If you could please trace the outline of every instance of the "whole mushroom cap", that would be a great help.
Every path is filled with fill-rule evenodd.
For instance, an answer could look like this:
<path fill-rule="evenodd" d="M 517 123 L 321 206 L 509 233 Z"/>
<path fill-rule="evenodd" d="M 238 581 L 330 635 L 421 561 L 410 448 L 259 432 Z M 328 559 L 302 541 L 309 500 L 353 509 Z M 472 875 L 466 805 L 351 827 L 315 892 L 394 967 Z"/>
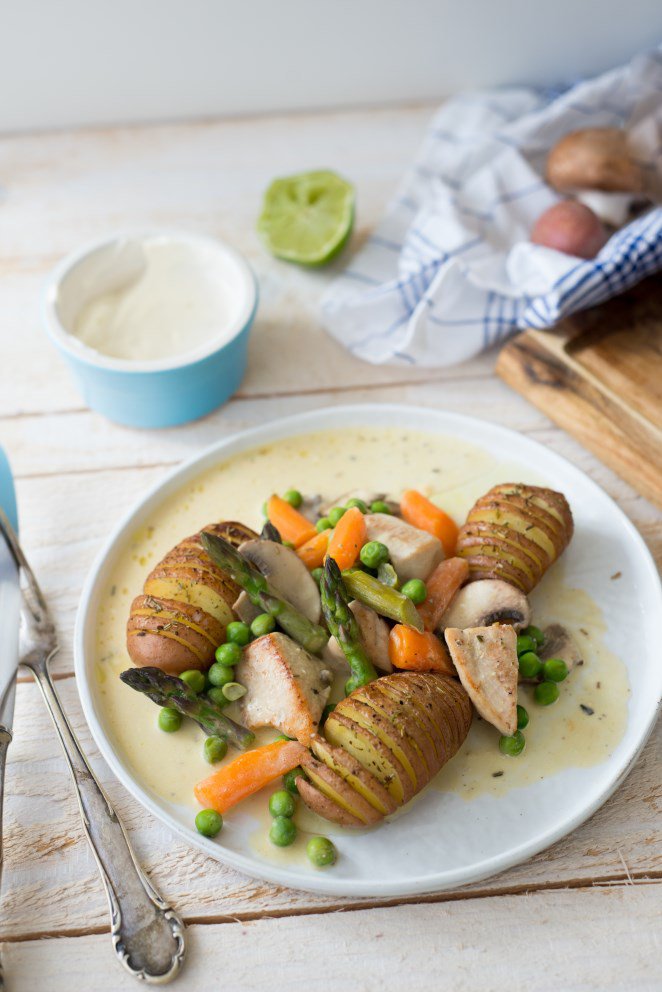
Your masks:
<path fill-rule="evenodd" d="M 564 136 L 552 147 L 547 160 L 546 178 L 550 185 L 561 192 L 590 189 L 604 191 L 641 193 L 645 191 L 645 176 L 641 165 L 631 157 L 626 131 L 615 128 L 594 128 L 572 132 Z"/>

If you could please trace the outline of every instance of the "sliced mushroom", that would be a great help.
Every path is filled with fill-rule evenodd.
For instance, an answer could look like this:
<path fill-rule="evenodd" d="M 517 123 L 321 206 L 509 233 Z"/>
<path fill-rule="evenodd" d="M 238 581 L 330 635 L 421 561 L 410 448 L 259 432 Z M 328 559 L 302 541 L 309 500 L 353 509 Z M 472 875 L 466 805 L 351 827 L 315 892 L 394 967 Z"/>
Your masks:
<path fill-rule="evenodd" d="M 551 623 L 543 629 L 544 641 L 543 646 L 539 653 L 540 658 L 544 661 L 550 658 L 560 658 L 565 661 L 569 671 L 583 663 L 583 658 L 579 646 L 566 627 L 558 623 Z"/>
<path fill-rule="evenodd" d="M 464 629 L 471 627 L 489 626 L 495 623 L 511 624 L 518 631 L 529 624 L 531 613 L 527 597 L 523 592 L 507 582 L 499 579 L 482 579 L 465 585 L 455 595 L 439 624 L 439 629 L 444 630 L 450 627 Z"/>
<path fill-rule="evenodd" d="M 321 608 L 319 590 L 309 571 L 293 550 L 269 540 L 255 539 L 242 544 L 239 549 L 242 555 L 255 565 L 274 589 L 313 623 L 318 623 L 321 615 Z M 241 595 L 233 607 L 241 615 L 242 607 Z M 248 608 L 244 602 L 243 606 L 248 615 Z"/>
<path fill-rule="evenodd" d="M 378 671 L 389 673 L 393 671 L 388 652 L 390 628 L 384 619 L 372 609 L 355 600 L 350 603 L 350 607 L 357 621 L 363 644 L 369 659 Z M 345 657 L 336 638 L 332 636 L 325 650 L 330 655 L 334 662 L 344 661 Z"/>

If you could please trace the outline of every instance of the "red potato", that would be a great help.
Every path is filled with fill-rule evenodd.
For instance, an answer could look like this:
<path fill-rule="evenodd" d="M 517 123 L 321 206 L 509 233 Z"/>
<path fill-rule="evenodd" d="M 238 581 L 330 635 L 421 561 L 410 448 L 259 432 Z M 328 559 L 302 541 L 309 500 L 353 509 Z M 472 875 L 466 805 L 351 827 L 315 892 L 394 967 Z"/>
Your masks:
<path fill-rule="evenodd" d="M 595 213 L 585 205 L 573 200 L 566 200 L 556 204 L 544 212 L 535 223 L 531 235 L 531 241 L 536 244 L 552 248 L 563 253 L 586 259 L 594 258 L 607 241 L 608 235 L 605 227 Z"/>

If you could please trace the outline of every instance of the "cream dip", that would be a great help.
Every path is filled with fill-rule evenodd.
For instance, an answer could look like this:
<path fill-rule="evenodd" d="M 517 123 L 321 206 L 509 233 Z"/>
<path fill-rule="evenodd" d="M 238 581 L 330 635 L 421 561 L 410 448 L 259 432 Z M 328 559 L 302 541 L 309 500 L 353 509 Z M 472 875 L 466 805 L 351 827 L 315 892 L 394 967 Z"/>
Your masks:
<path fill-rule="evenodd" d="M 217 348 L 227 342 L 236 331 L 235 322 L 243 303 L 244 289 L 237 279 L 236 260 L 219 249 L 215 241 L 198 238 L 181 238 L 164 234 L 137 239 L 119 240 L 99 255 L 95 263 L 79 273 L 78 295 L 81 302 L 69 322 L 68 332 L 86 347 L 108 357 L 135 362 L 145 362 L 167 359 L 201 350 L 212 341 Z"/>

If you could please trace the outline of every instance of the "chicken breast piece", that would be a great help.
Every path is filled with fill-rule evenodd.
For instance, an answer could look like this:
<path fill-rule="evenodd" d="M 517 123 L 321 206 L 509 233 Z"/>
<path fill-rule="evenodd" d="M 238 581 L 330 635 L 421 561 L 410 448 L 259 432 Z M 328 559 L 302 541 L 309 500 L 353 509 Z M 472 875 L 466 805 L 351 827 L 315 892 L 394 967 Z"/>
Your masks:
<path fill-rule="evenodd" d="M 368 541 L 380 541 L 388 547 L 393 565 L 401 582 L 405 582 L 412 578 L 426 579 L 444 556 L 441 542 L 433 535 L 419 529 L 392 515 L 376 513 L 365 515 L 365 521 Z"/>
<path fill-rule="evenodd" d="M 495 624 L 487 627 L 474 627 L 465 629 L 447 628 L 445 634 L 447 644 L 461 682 L 479 714 L 503 734 L 509 736 L 517 731 L 517 685 L 518 679 L 517 636 L 513 626 L 504 624 Z"/>
<path fill-rule="evenodd" d="M 390 629 L 385 620 L 372 609 L 355 600 L 349 604 L 359 627 L 364 648 L 369 659 L 377 670 L 386 673 L 391 673 L 393 669 L 388 653 Z M 334 662 L 345 661 L 345 657 L 336 638 L 332 637 L 329 641 L 326 650 Z"/>
<path fill-rule="evenodd" d="M 329 695 L 332 674 L 324 663 L 311 655 L 284 633 L 274 632 L 254 640 L 244 648 L 242 658 L 235 670 L 236 680 L 246 687 L 247 693 L 239 702 L 241 720 L 249 729 L 271 726 L 307 745 L 318 724 Z"/>

